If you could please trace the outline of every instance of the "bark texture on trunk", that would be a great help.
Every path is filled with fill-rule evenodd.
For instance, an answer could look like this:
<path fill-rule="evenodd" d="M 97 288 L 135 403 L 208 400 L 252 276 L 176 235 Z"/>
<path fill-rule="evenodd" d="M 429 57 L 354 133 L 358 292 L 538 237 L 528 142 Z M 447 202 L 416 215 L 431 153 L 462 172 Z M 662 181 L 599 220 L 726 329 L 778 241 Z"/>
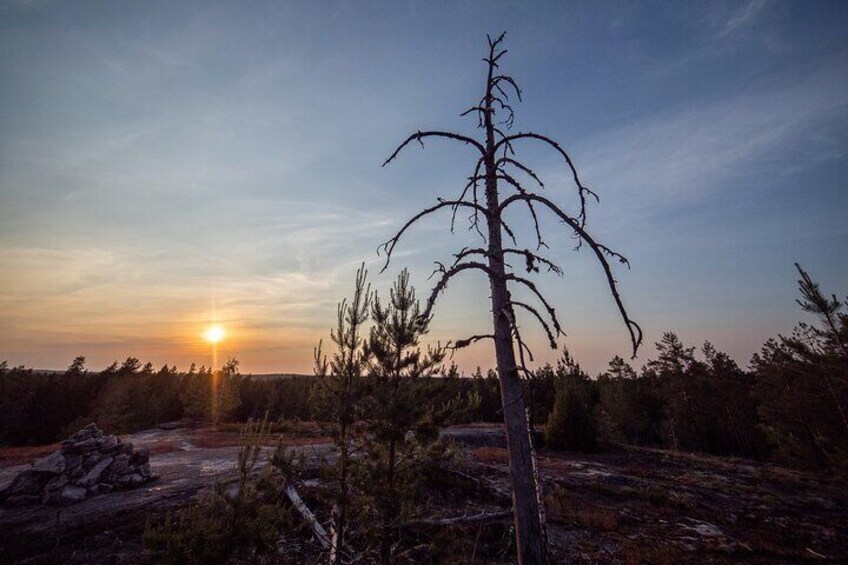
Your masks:
<path fill-rule="evenodd" d="M 486 110 L 484 122 L 486 131 L 486 152 L 484 159 L 486 207 L 490 215 L 488 222 L 488 266 L 491 271 L 490 282 L 495 350 L 501 393 L 513 494 L 514 521 L 519 564 L 544 564 L 548 562 L 546 535 L 542 508 L 539 504 L 541 497 L 531 441 L 531 432 L 526 411 L 523 384 L 519 376 L 512 336 L 512 321 L 514 317 L 506 277 L 500 218 L 497 172 L 495 161 L 495 135 L 491 112 Z M 486 108 L 491 108 L 493 64 L 488 73 Z"/>

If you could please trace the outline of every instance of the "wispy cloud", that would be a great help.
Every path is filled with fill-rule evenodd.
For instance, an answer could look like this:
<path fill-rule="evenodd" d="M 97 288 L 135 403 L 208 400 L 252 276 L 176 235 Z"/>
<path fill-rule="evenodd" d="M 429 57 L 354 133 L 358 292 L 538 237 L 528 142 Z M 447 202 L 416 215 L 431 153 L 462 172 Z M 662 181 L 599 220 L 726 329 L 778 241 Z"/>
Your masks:
<path fill-rule="evenodd" d="M 769 0 L 750 0 L 736 11 L 726 22 L 724 26 L 719 33 L 720 38 L 733 33 L 739 28 L 751 25 L 761 13 Z"/>
<path fill-rule="evenodd" d="M 843 62 L 836 62 L 806 76 L 794 77 L 791 82 L 698 106 L 686 106 L 640 120 L 586 141 L 578 149 L 584 163 L 584 177 L 614 199 L 622 200 L 639 209 L 675 206 L 701 201 L 742 179 L 774 177 L 797 172 L 798 167 L 810 166 L 823 159 L 841 157 L 844 138 L 827 134 L 827 128 L 833 119 L 843 115 L 848 105 L 848 76 Z"/>

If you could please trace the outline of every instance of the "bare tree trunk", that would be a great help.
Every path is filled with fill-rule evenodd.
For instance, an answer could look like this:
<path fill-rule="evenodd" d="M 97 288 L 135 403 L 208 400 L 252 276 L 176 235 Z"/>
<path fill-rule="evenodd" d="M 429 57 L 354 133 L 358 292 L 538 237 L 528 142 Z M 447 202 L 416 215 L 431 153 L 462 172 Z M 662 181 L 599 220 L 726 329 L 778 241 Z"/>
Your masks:
<path fill-rule="evenodd" d="M 525 384 L 520 377 L 520 371 L 528 373 L 526 360 L 533 361 L 532 353 L 521 337 L 515 315 L 516 306 L 540 323 L 553 349 L 562 331 L 554 310 L 531 280 L 518 275 L 505 262 L 505 256 L 524 258 L 527 273 L 539 272 L 540 266 L 560 275 L 563 269 L 539 253 L 545 245 L 534 205 L 550 212 L 575 233 L 580 245 L 586 244 L 603 268 L 610 291 L 630 335 L 634 357 L 642 339 L 641 329 L 629 316 L 622 302 L 608 259 L 628 265 L 625 257 L 596 241 L 585 229 L 587 198 L 598 196 L 582 183 L 569 155 L 551 138 L 531 132 L 508 135 L 500 128 L 511 129 L 514 116 L 507 90 L 511 89 L 520 101 L 521 91 L 512 76 L 500 74 L 498 61 L 508 51 L 500 47 L 504 34 L 493 40 L 489 36 L 489 56 L 484 59 L 488 68 L 486 92 L 480 102 L 460 115 L 477 115 L 479 127 L 485 130 L 485 141 L 448 131 L 419 131 L 409 136 L 384 162 L 384 166 L 392 162 L 405 147 L 416 141 L 423 146 L 423 140 L 435 138 L 457 142 L 476 150 L 478 158 L 472 175 L 457 200 L 438 199 L 438 204 L 425 209 L 406 222 L 393 237 L 379 247 L 386 253 L 386 270 L 396 245 L 405 232 L 420 219 L 441 210 L 452 209 L 451 231 L 459 210 L 471 211 L 470 224 L 486 242 L 486 248 L 465 248 L 454 255 L 455 261 L 450 267 L 437 262 L 440 279 L 433 288 L 422 318 L 428 320 L 438 296 L 452 278 L 463 272 L 483 271 L 490 282 L 494 333 L 456 341 L 453 348 L 458 349 L 484 339 L 494 339 L 513 489 L 514 519 L 519 564 L 548 564 L 547 546 L 543 505 L 533 449 L 530 424 L 524 398 Z M 519 171 L 543 188 L 543 182 L 533 171 L 515 157 L 515 143 L 534 141 L 553 149 L 566 161 L 576 186 L 580 212 L 575 216 L 570 215 L 549 199 L 528 190 L 512 173 Z M 521 248 L 514 233 L 503 220 L 503 212 L 513 204 L 525 205 L 530 213 L 537 240 L 536 252 Z M 542 304 L 543 310 L 510 297 L 509 282 L 525 289 Z M 478 199 L 478 184 L 484 180 L 485 206 Z M 513 193 L 500 199 L 498 189 L 499 182 Z M 504 247 L 502 233 L 507 234 L 517 247 Z M 494 117 L 498 111 L 504 118 L 496 123 Z M 486 235 L 480 228 L 481 221 L 486 223 Z M 485 257 L 487 262 L 477 261 L 476 257 Z"/>
<path fill-rule="evenodd" d="M 524 388 L 518 373 L 512 333 L 512 307 L 506 278 L 500 221 L 488 221 L 488 264 L 494 276 L 490 277 L 495 349 L 502 400 L 504 419 L 513 489 L 514 524 L 520 564 L 542 564 L 548 562 L 544 523 L 540 506 L 539 486 L 534 462 L 530 431 L 525 407 Z M 487 138 L 485 159 L 486 205 L 493 218 L 500 215 L 494 149 L 494 129 L 491 119 L 491 113 L 487 111 L 485 120 Z M 487 102 L 491 104 L 490 92 Z"/>

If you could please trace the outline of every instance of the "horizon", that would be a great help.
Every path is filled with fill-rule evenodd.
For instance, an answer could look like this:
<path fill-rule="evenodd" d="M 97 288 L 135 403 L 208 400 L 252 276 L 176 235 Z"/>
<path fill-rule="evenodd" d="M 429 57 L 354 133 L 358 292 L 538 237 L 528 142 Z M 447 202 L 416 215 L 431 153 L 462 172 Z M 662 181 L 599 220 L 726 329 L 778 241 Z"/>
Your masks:
<path fill-rule="evenodd" d="M 43 2 L 0 2 L 0 238 L 0 362 L 61 372 L 79 354 L 91 371 L 132 356 L 155 365 L 210 366 L 214 353 L 202 335 L 216 323 L 226 332 L 216 351 L 218 360 L 236 357 L 245 374 L 311 374 L 313 347 L 328 340 L 338 303 L 352 292 L 356 267 L 365 263 L 372 286 L 384 296 L 402 268 L 407 268 L 420 299 L 429 295 L 434 261 L 445 261 L 475 238 L 458 217 L 456 234 L 449 233 L 450 214 L 433 218 L 407 235 L 385 274 L 375 249 L 418 211 L 458 192 L 470 170 L 469 153 L 438 142 L 410 148 L 391 166 L 379 166 L 411 132 L 432 128 L 478 135 L 474 120 L 458 116 L 481 95 L 486 35 L 507 31 L 504 67 L 523 88 L 513 130 L 546 133 L 566 147 L 587 184 L 601 196 L 590 205 L 588 228 L 598 239 L 630 259 L 631 269 L 613 265 L 624 303 L 646 334 L 638 359 L 630 361 L 628 336 L 597 263 L 549 218 L 542 222 L 550 253 L 566 273 L 535 278 L 562 319 L 566 337 L 559 340 L 593 378 L 617 354 L 639 369 L 667 330 L 699 349 L 706 340 L 745 367 L 764 342 L 811 318 L 797 306 L 797 261 L 829 295 L 848 291 L 848 225 L 843 218 L 848 207 L 848 4 L 757 0 L 646 7 L 612 1 L 585 5 L 496 3 L 256 3 L 250 11 L 237 4 L 147 3 L 141 5 Z M 434 309 L 431 342 L 462 339 L 492 327 L 487 280 L 471 276 L 451 284 Z M 526 146 L 520 154 L 541 176 L 552 199 L 574 198 L 565 166 L 542 147 Z M 492 344 L 480 342 L 455 355 L 462 373 L 495 367 Z M 546 347 L 543 332 L 527 323 L 527 337 L 541 366 L 562 354 Z M 527 223 L 518 225 L 519 235 L 532 233 Z"/>

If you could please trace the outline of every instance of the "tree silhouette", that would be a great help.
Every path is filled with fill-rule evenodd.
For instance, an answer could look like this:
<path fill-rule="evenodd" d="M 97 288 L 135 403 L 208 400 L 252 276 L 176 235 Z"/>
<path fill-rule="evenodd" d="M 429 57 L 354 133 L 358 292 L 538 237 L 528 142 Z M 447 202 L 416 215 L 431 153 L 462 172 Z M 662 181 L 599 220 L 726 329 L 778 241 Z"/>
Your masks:
<path fill-rule="evenodd" d="M 351 471 L 355 446 L 352 441 L 356 433 L 355 425 L 358 419 L 359 404 L 362 398 L 363 376 L 368 364 L 370 353 L 364 350 L 366 341 L 365 325 L 368 320 L 372 297 L 370 284 L 366 284 L 367 272 L 362 264 L 357 272 L 352 301 L 343 300 L 337 307 L 337 327 L 331 334 L 331 338 L 337 349 L 329 362 L 323 350 L 323 341 L 314 351 L 315 367 L 314 371 L 319 380 L 313 392 L 312 404 L 319 419 L 330 424 L 330 433 L 339 454 L 336 462 L 327 470 L 337 488 L 332 512 L 331 544 L 329 560 L 331 564 L 341 562 L 346 554 L 347 532 L 352 494 Z"/>
<path fill-rule="evenodd" d="M 506 261 L 512 258 L 523 260 L 526 273 L 538 273 L 541 268 L 561 275 L 561 267 L 539 253 L 547 246 L 539 226 L 537 208 L 548 211 L 573 231 L 579 247 L 586 244 L 601 264 L 611 293 L 630 335 L 634 357 L 641 340 L 641 329 L 629 316 L 623 304 L 608 259 L 628 264 L 624 257 L 596 241 L 585 229 L 587 200 L 598 196 L 583 184 L 570 157 L 557 142 L 546 136 L 531 132 L 509 133 L 514 121 L 511 94 L 521 101 L 521 91 L 514 78 L 500 72 L 499 62 L 508 51 L 502 47 L 504 34 L 495 39 L 488 37 L 487 75 L 485 93 L 476 105 L 463 112 L 461 116 L 475 115 L 484 135 L 482 140 L 447 131 L 417 131 L 402 142 L 382 165 L 388 165 L 410 144 L 432 138 L 456 141 L 476 150 L 477 158 L 471 175 L 457 198 L 448 200 L 439 198 L 437 204 L 421 211 L 405 223 L 396 234 L 379 248 L 386 253 L 385 270 L 401 237 L 421 218 L 442 210 L 452 210 L 451 228 L 452 232 L 459 209 L 469 212 L 470 229 L 477 230 L 485 246 L 463 249 L 456 254 L 450 267 L 437 262 L 437 280 L 421 317 L 429 318 L 438 297 L 452 278 L 464 272 L 479 271 L 486 275 L 490 285 L 494 333 L 477 335 L 454 342 L 456 349 L 484 339 L 494 340 L 513 487 L 514 517 L 519 563 L 547 563 L 546 538 L 543 509 L 524 397 L 525 387 L 521 377 L 530 375 L 526 362 L 532 360 L 532 354 L 521 334 L 516 316 L 516 309 L 526 312 L 541 325 L 552 348 L 557 348 L 556 340 L 563 333 L 555 311 L 532 280 L 518 274 Z M 548 146 L 564 159 L 576 186 L 579 210 L 576 216 L 567 213 L 551 200 L 524 187 L 528 180 L 543 189 L 544 184 L 537 174 L 517 158 L 515 148 L 524 141 L 536 141 Z M 535 228 L 535 251 L 519 245 L 515 233 L 504 219 L 505 210 L 516 205 L 525 205 Z M 512 297 L 509 287 L 521 287 L 537 300 L 542 308 Z M 511 192 L 501 200 L 501 187 Z M 503 245 L 504 233 L 513 245 Z"/>

